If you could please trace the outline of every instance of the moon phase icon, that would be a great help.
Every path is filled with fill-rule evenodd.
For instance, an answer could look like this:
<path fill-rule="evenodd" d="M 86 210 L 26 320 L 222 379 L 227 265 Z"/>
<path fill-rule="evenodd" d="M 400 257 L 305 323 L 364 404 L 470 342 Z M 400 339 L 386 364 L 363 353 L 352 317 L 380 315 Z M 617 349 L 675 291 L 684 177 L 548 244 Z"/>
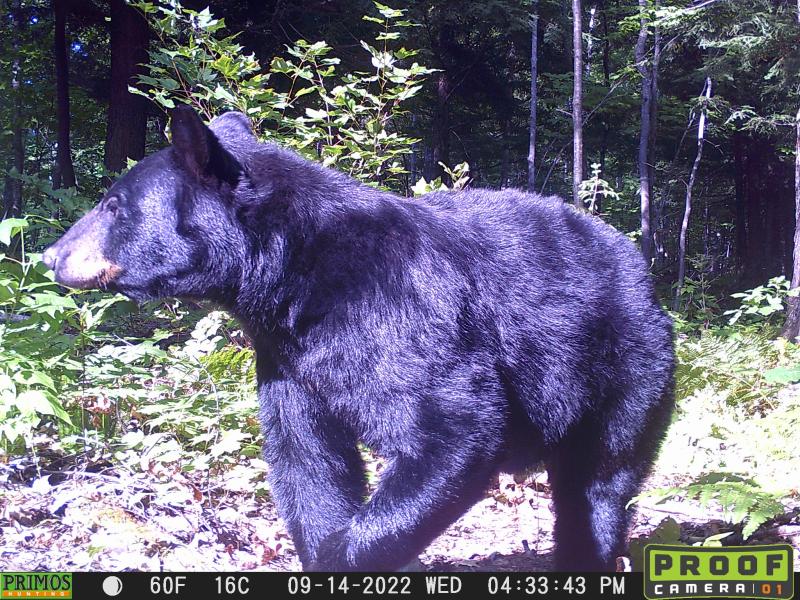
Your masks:
<path fill-rule="evenodd" d="M 106 595 L 111 596 L 117 596 L 121 592 L 123 587 L 122 582 L 119 577 L 113 575 L 106 577 L 103 581 L 102 588 Z"/>

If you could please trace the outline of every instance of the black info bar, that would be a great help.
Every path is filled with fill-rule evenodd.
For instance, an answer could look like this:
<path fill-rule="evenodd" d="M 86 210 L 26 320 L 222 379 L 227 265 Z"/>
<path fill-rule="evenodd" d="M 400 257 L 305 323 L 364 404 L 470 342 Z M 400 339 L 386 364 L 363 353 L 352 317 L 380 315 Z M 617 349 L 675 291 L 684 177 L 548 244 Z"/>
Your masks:
<path fill-rule="evenodd" d="M 74 600 L 106 598 L 143 600 L 149 598 L 260 598 L 294 598 L 308 600 L 335 598 L 399 598 L 428 599 L 525 598 L 591 598 L 642 599 L 643 579 L 641 573 L 499 573 L 479 572 L 457 573 L 296 573 L 257 572 L 237 573 L 140 573 L 77 573 L 72 573 L 72 596 Z"/>
<path fill-rule="evenodd" d="M 723 593 L 719 590 L 697 589 L 681 589 L 681 583 L 696 586 L 696 582 L 674 582 L 646 589 L 643 573 L 543 573 L 521 572 L 411 573 L 380 573 L 198 572 L 164 573 L 127 572 L 9 573 L 0 573 L 0 600 L 9 598 L 82 600 L 105 599 L 127 599 L 220 598 L 299 599 L 310 600 L 343 598 L 484 599 L 501 598 L 510 599 L 533 598 L 551 599 L 590 598 L 668 600 L 697 597 L 716 598 L 792 598 L 794 589 L 800 589 L 800 573 L 793 573 L 794 588 L 783 586 L 788 593 L 777 593 L 772 586 L 745 585 L 741 593 Z M 728 591 L 742 582 L 726 584 Z"/>

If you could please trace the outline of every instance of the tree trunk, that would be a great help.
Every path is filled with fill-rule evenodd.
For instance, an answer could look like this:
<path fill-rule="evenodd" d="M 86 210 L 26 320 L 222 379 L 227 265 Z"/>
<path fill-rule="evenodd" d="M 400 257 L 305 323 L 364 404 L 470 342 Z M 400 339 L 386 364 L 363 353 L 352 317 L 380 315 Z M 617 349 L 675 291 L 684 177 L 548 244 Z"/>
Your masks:
<path fill-rule="evenodd" d="M 597 1 L 589 7 L 589 14 L 588 29 L 585 68 L 585 74 L 588 80 L 590 79 L 591 73 L 592 62 L 594 55 L 594 30 L 596 25 L 597 7 Z"/>
<path fill-rule="evenodd" d="M 137 75 L 143 72 L 142 64 L 148 62 L 147 49 L 149 34 L 147 22 L 139 11 L 127 5 L 124 0 L 111 0 L 111 74 L 110 93 L 104 163 L 109 171 L 117 172 L 125 168 L 129 157 L 136 160 L 144 157 L 147 119 L 147 102 L 145 98 L 129 93 L 128 87 L 137 84 Z"/>
<path fill-rule="evenodd" d="M 641 123 L 638 156 L 638 166 L 640 182 L 640 211 L 641 233 L 641 250 L 648 267 L 652 265 L 653 255 L 653 238 L 651 226 L 651 183 L 650 152 L 652 105 L 652 74 L 646 60 L 646 45 L 649 26 L 647 12 L 648 0 L 639 0 L 640 16 L 640 28 L 635 49 L 635 59 L 637 68 L 642 78 L 641 87 Z"/>
<path fill-rule="evenodd" d="M 664 244 L 658 243 L 661 232 L 659 228 L 659 221 L 653 217 L 656 194 L 656 146 L 658 119 L 659 96 L 658 81 L 658 73 L 661 55 L 661 34 L 657 22 L 654 22 L 653 55 L 651 73 L 650 118 L 650 129 L 648 143 L 648 161 L 650 189 L 650 213 L 651 229 L 653 245 L 652 249 L 653 255 L 653 260 L 657 262 L 661 257 L 657 256 L 658 247 Z M 654 9 L 658 10 L 660 6 L 660 0 L 654 0 Z"/>
<path fill-rule="evenodd" d="M 653 217 L 657 224 L 656 230 L 661 231 L 666 229 L 665 224 L 669 222 L 665 213 L 671 194 L 673 185 L 672 182 L 678 179 L 678 164 L 682 151 L 683 146 L 694 123 L 694 114 L 690 113 L 686 127 L 681 136 L 675 149 L 673 157 L 671 161 L 665 169 L 665 184 L 662 188 L 660 194 L 653 196 L 655 203 L 653 207 Z M 666 257 L 667 255 L 663 238 L 654 236 L 655 250 L 656 257 Z"/>
<path fill-rule="evenodd" d="M 24 152 L 24 131 L 21 125 L 21 117 L 19 81 L 19 59 L 15 58 L 12 64 L 12 95 L 14 104 L 11 127 L 12 167 L 18 175 L 23 174 L 25 157 Z M 17 217 L 21 215 L 23 209 L 22 194 L 22 181 L 17 177 L 6 175 L 4 183 L 4 196 L 3 218 Z"/>
<path fill-rule="evenodd" d="M 650 122 L 651 126 L 650 133 L 650 164 L 651 174 L 650 178 L 651 184 L 651 198 L 654 193 L 652 188 L 655 186 L 655 150 L 656 136 L 658 121 L 659 91 L 658 87 L 659 77 L 659 70 L 661 55 L 661 33 L 656 20 L 653 25 L 654 32 L 653 43 L 653 58 L 651 70 L 651 111 Z M 660 0 L 654 0 L 654 8 L 657 12 L 660 7 Z"/>
<path fill-rule="evenodd" d="M 747 263 L 747 227 L 745 174 L 743 133 L 736 131 L 732 137 L 732 147 L 734 162 L 734 205 L 735 245 L 737 266 L 742 270 Z"/>
<path fill-rule="evenodd" d="M 600 2 L 601 11 L 600 15 L 603 34 L 602 67 L 603 71 L 603 83 L 607 93 L 610 88 L 610 42 L 609 37 L 607 12 L 604 0 Z M 602 117 L 602 131 L 600 153 L 600 163 L 601 173 L 606 173 L 606 160 L 610 130 L 610 126 L 606 118 Z M 599 197 L 596 205 L 598 213 L 602 211 L 602 197 Z"/>
<path fill-rule="evenodd" d="M 769 234 L 765 228 L 765 198 L 763 198 L 763 177 L 766 172 L 768 177 L 768 168 L 765 154 L 769 151 L 767 142 L 754 137 L 749 140 L 746 157 L 747 208 L 746 206 L 748 234 L 747 239 L 748 245 L 747 254 L 748 262 L 745 272 L 745 286 L 750 287 L 763 282 L 765 273 L 763 253 Z"/>
<path fill-rule="evenodd" d="M 418 163 L 417 156 L 420 146 L 419 141 L 418 143 L 413 144 L 409 156 L 409 174 L 406 187 L 406 195 L 411 195 L 410 188 L 418 181 Z M 411 117 L 411 127 L 412 131 L 416 132 L 417 126 L 417 118 L 416 113 L 413 113 Z"/>
<path fill-rule="evenodd" d="M 800 288 L 800 108 L 796 115 L 796 134 L 794 183 L 795 187 L 795 224 L 793 258 L 793 266 L 791 288 Z M 800 298 L 788 298 L 788 314 L 781 335 L 794 342 L 800 334 Z M 798 0 L 798 14 L 800 14 L 800 0 Z"/>
<path fill-rule="evenodd" d="M 582 15 L 581 0 L 572 0 L 573 28 L 573 61 L 574 79 L 572 104 L 573 132 L 573 202 L 578 208 L 582 205 L 579 194 L 580 184 L 583 180 L 583 139 L 582 132 L 583 110 L 582 104 L 583 86 L 582 28 Z"/>
<path fill-rule="evenodd" d="M 604 35 L 602 57 L 604 87 L 609 88 L 610 86 L 610 40 L 608 26 L 608 17 L 605 2 L 604 0 L 601 3 L 601 22 Z"/>
<path fill-rule="evenodd" d="M 22 99 L 20 87 L 21 66 L 17 36 L 12 36 L 13 57 L 11 61 L 11 96 L 12 110 L 10 127 L 11 131 L 12 168 L 19 174 L 24 173 L 24 165 L 25 161 L 21 103 Z M 7 174 L 4 181 L 3 202 L 3 218 L 16 217 L 21 215 L 23 210 L 22 189 L 22 181 L 18 178 Z M 15 27 L 18 31 L 22 28 L 19 3 L 16 3 L 10 12 Z"/>
<path fill-rule="evenodd" d="M 538 50 L 538 0 L 533 0 L 531 20 L 531 53 L 530 114 L 529 139 L 529 150 L 527 159 L 528 167 L 528 192 L 535 192 L 535 161 L 536 139 L 537 117 L 537 104 L 538 92 L 537 88 L 538 66 L 537 54 Z"/>
<path fill-rule="evenodd" d="M 686 252 L 688 227 L 692 206 L 692 193 L 703 152 L 707 109 L 707 104 L 710 98 L 712 86 L 711 79 L 707 77 L 705 83 L 702 95 L 704 100 L 701 110 L 698 127 L 697 150 L 687 186 L 683 219 L 680 232 L 678 261 L 679 269 L 673 308 L 676 312 L 680 306 L 680 296 L 685 279 L 686 265 Z"/>
<path fill-rule="evenodd" d="M 69 69 L 66 36 L 66 7 L 63 0 L 53 0 L 53 7 L 55 19 L 54 34 L 54 48 L 56 87 L 56 113 L 58 126 L 57 159 L 59 180 L 53 182 L 54 187 L 62 187 L 69 188 L 77 186 L 71 155 L 70 131 Z"/>
<path fill-rule="evenodd" d="M 795 165 L 794 181 L 795 187 L 795 223 L 792 279 L 791 284 L 792 288 L 800 288 L 800 108 L 796 113 Z M 787 318 L 781 333 L 784 337 L 794 342 L 800 334 L 800 298 L 789 298 Z M 796 15 L 800 27 L 800 0 L 797 0 L 797 10 Z"/>
<path fill-rule="evenodd" d="M 501 137 L 502 147 L 500 171 L 500 188 L 503 189 L 510 187 L 511 157 L 509 137 L 510 129 L 510 123 L 507 117 L 501 122 Z"/>
<path fill-rule="evenodd" d="M 430 160 L 426 166 L 425 178 L 428 182 L 441 176 L 443 183 L 449 183 L 447 176 L 440 163 L 444 164 L 449 166 L 449 135 L 450 131 L 449 116 L 449 98 L 451 91 L 451 83 L 448 73 L 444 70 L 439 73 L 437 84 L 437 103 L 432 126 L 432 152 L 430 156 Z"/>

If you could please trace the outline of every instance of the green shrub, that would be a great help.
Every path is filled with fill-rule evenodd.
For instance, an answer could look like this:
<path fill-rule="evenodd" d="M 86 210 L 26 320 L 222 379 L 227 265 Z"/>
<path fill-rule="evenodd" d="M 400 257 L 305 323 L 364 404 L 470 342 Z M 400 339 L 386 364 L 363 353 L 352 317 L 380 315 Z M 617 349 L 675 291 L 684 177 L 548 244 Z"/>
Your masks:
<path fill-rule="evenodd" d="M 403 105 L 420 91 L 423 77 L 433 71 L 411 60 L 417 52 L 398 45 L 402 30 L 414 26 L 403 18 L 403 12 L 375 2 L 379 16 L 363 17 L 380 26 L 373 42 L 360 41 L 374 71 L 339 72 L 340 60 L 330 55 L 333 49 L 323 41 L 312 43 L 300 39 L 286 51 L 289 56 L 273 58 L 269 72 L 265 72 L 253 54 L 246 55 L 233 36 L 224 36 L 225 21 L 213 17 L 207 9 L 199 12 L 182 7 L 178 2 L 160 6 L 150 2 L 134 2 L 135 6 L 144 12 L 158 35 L 160 47 L 150 52 L 149 74 L 141 77 L 142 93 L 167 110 L 182 102 L 191 105 L 208 119 L 227 110 L 238 110 L 249 116 L 259 133 L 328 166 L 333 166 L 365 182 L 400 191 L 407 191 L 406 170 L 403 159 L 417 140 L 403 134 L 401 124 L 406 114 Z"/>
<path fill-rule="evenodd" d="M 785 300 L 789 297 L 796 297 L 800 292 L 800 288 L 792 290 L 790 282 L 783 276 L 771 278 L 766 285 L 759 286 L 745 292 L 730 295 L 742 301 L 738 308 L 726 311 L 724 315 L 730 315 L 729 324 L 732 325 L 741 320 L 751 323 L 771 322 L 785 310 Z"/>

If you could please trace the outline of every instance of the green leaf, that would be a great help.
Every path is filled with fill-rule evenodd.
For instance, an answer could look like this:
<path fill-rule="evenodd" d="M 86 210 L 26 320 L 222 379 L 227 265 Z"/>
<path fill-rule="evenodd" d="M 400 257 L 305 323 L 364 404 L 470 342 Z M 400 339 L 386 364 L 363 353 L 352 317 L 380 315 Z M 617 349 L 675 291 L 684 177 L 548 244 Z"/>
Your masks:
<path fill-rule="evenodd" d="M 76 310 L 77 306 L 72 296 L 66 296 L 50 291 L 41 293 L 32 293 L 22 299 L 22 303 L 31 309 L 37 312 L 43 313 L 55 318 L 57 314 L 62 313 L 68 310 Z"/>
<path fill-rule="evenodd" d="M 312 119 L 319 120 L 323 120 L 327 118 L 327 113 L 322 110 L 318 110 L 310 108 L 306 108 L 305 112 L 308 117 Z"/>
<path fill-rule="evenodd" d="M 403 12 L 402 10 L 393 9 L 389 7 L 378 2 L 373 2 L 376 7 L 382 16 L 388 19 L 396 18 L 402 16 Z"/>
<path fill-rule="evenodd" d="M 237 453 L 241 448 L 243 440 L 250 438 L 250 434 L 237 430 L 226 430 L 222 432 L 220 441 L 213 445 L 209 450 L 209 453 L 216 458 L 225 453 Z"/>
<path fill-rule="evenodd" d="M 52 378 L 44 372 L 38 371 L 24 370 L 14 374 L 14 379 L 17 383 L 21 383 L 27 386 L 38 384 L 48 388 L 53 391 L 55 391 L 55 384 Z"/>
<path fill-rule="evenodd" d="M 213 93 L 213 97 L 218 100 L 224 100 L 230 103 L 235 103 L 236 101 L 235 97 L 227 90 L 223 88 L 218 84 Z"/>
<path fill-rule="evenodd" d="M 23 218 L 11 218 L 0 221 L 0 242 L 6 245 L 10 245 L 11 239 L 12 237 L 28 227 L 29 225 L 27 220 Z"/>
<path fill-rule="evenodd" d="M 40 414 L 45 415 L 50 414 L 54 414 L 51 404 L 46 394 L 41 390 L 27 390 L 18 395 L 15 403 L 18 410 L 23 414 Z"/>
<path fill-rule="evenodd" d="M 294 99 L 296 99 L 316 91 L 316 87 L 307 87 L 297 90 L 294 94 Z"/>
<path fill-rule="evenodd" d="M 798 382 L 800 381 L 800 366 L 794 367 L 775 367 L 764 372 L 764 377 L 767 382 L 777 384 L 788 384 Z"/>
<path fill-rule="evenodd" d="M 734 532 L 730 531 L 710 536 L 704 540 L 700 545 L 704 547 L 721 547 L 722 545 L 721 540 L 733 534 Z"/>

